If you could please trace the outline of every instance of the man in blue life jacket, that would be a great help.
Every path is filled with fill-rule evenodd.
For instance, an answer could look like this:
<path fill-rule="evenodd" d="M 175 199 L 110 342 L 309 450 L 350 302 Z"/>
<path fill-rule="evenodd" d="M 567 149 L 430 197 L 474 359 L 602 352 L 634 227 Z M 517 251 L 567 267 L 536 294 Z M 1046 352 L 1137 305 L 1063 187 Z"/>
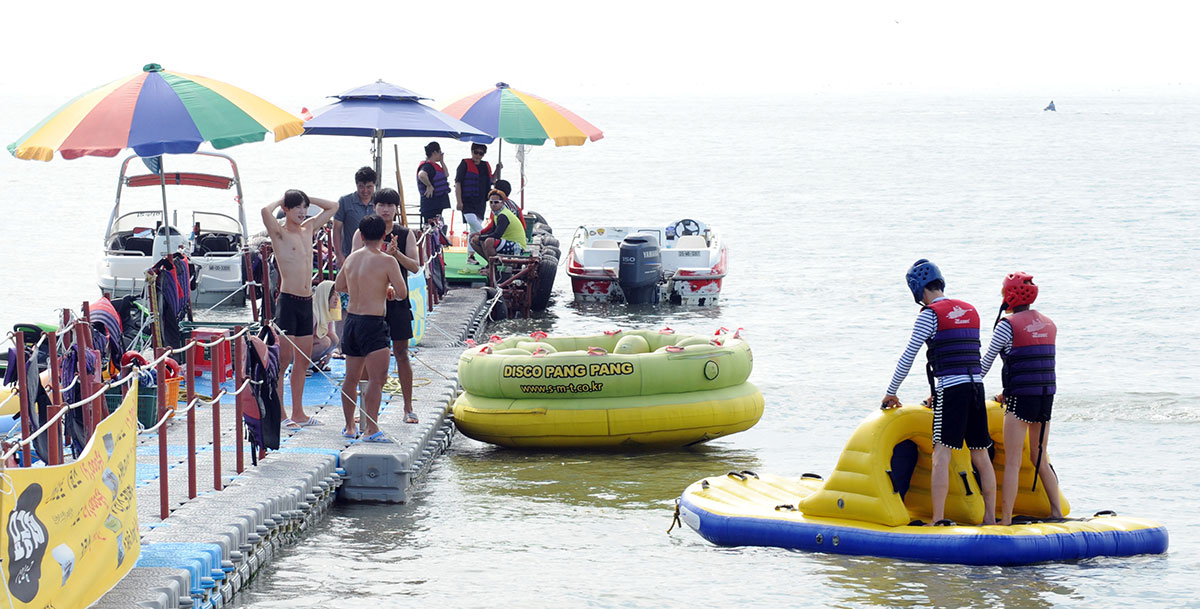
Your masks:
<path fill-rule="evenodd" d="M 979 333 L 980 321 L 976 308 L 964 301 L 947 299 L 943 293 L 945 282 L 937 266 L 925 259 L 920 259 L 906 272 L 906 281 L 915 301 L 922 306 L 907 347 L 899 361 L 882 403 L 884 410 L 902 405 L 896 394 L 923 343 L 927 346 L 927 373 L 933 394 L 933 451 L 930 487 L 932 506 L 931 524 L 950 524 L 943 517 L 949 482 L 949 466 L 952 450 L 961 448 L 965 440 L 978 475 L 985 508 L 983 525 L 995 524 L 995 474 L 988 452 L 992 444 L 988 428 L 984 388 L 982 382 Z"/>
<path fill-rule="evenodd" d="M 995 322 L 989 348 L 981 361 L 982 375 L 986 375 L 998 355 L 1004 360 L 1002 372 L 1003 393 L 996 399 L 1005 405 L 1003 440 L 1005 448 L 1005 469 L 1001 489 L 1002 512 L 1001 525 L 1011 525 L 1017 492 L 1024 442 L 1029 436 L 1035 469 L 1033 491 L 1040 477 L 1048 499 L 1052 518 L 1063 518 L 1057 475 L 1051 467 L 1046 451 L 1051 414 L 1056 387 L 1055 358 L 1056 326 L 1048 316 L 1030 308 L 1039 293 L 1031 275 L 1021 272 L 1007 274 L 1002 286 L 1003 301 L 1000 314 L 1010 312 L 1008 316 Z M 1035 435 L 1039 438 L 1036 447 L 1032 439 Z"/>
<path fill-rule="evenodd" d="M 448 172 L 444 160 L 444 155 L 438 142 L 431 142 L 424 147 L 426 158 L 418 167 L 417 176 L 420 194 L 420 211 L 423 225 L 433 218 L 441 218 L 444 225 L 445 221 L 441 216 L 442 210 L 450 208 Z"/>
<path fill-rule="evenodd" d="M 485 144 L 475 143 L 471 145 L 471 158 L 463 159 L 456 169 L 455 184 L 455 193 L 457 201 L 456 209 L 462 213 L 464 222 L 469 226 L 471 234 L 481 232 L 486 211 L 487 193 L 492 189 L 495 177 L 488 162 L 483 160 L 487 148 Z M 472 246 L 468 240 L 466 264 L 478 265 Z M 502 163 L 498 163 L 496 169 L 498 173 L 502 167 Z"/>

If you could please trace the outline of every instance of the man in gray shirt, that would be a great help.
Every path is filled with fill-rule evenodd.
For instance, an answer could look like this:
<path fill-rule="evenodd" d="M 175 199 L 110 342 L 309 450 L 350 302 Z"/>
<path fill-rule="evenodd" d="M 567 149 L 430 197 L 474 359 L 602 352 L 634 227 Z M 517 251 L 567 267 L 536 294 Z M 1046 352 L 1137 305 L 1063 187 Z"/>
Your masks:
<path fill-rule="evenodd" d="M 333 245 L 338 268 L 342 267 L 352 248 L 352 239 L 362 218 L 374 213 L 373 197 L 376 185 L 377 175 L 372 168 L 364 166 L 355 173 L 356 191 L 339 198 L 338 208 L 334 216 Z"/>

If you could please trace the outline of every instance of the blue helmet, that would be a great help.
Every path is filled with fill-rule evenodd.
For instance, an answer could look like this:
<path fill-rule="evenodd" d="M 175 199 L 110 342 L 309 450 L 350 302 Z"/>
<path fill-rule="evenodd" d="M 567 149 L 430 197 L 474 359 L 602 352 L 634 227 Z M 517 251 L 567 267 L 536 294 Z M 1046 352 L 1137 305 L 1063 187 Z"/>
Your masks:
<path fill-rule="evenodd" d="M 920 305 L 924 288 L 930 283 L 936 280 L 940 280 L 944 283 L 945 281 L 938 267 L 934 264 L 926 259 L 918 259 L 910 268 L 906 274 L 906 282 L 913 295 L 915 301 Z"/>

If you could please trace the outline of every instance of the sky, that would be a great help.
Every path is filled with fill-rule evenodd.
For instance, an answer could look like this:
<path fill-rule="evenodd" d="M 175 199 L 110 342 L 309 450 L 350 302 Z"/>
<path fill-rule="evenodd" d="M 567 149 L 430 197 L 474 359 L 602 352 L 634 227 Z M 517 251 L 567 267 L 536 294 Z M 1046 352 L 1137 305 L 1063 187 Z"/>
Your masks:
<path fill-rule="evenodd" d="M 381 78 L 431 97 L 438 108 L 499 81 L 555 99 L 606 96 L 766 95 L 879 91 L 1044 91 L 1048 99 L 1069 90 L 1198 89 L 1196 13 L 1193 3 L 1152 1 L 1135 3 L 926 1 L 856 2 L 557 2 L 510 0 L 486 3 L 387 2 L 287 3 L 218 0 L 202 2 L 10 2 L 5 5 L 0 34 L 7 51 L 0 60 L 0 97 L 43 98 L 60 103 L 83 91 L 138 71 L 151 61 L 166 69 L 211 77 L 240 86 L 295 112 L 293 105 L 319 106 L 326 96 Z"/>

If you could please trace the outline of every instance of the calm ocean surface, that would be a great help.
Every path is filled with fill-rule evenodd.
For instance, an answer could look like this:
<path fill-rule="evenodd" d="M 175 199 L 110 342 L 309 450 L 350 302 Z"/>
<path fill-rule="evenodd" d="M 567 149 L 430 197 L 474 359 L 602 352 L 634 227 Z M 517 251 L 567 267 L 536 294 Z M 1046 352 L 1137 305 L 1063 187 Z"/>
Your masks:
<path fill-rule="evenodd" d="M 781 99 L 555 99 L 604 129 L 606 138 L 579 148 L 534 148 L 529 155 L 527 206 L 546 215 L 564 246 L 581 223 L 668 223 L 686 217 L 706 222 L 724 234 L 731 256 L 720 307 L 640 309 L 573 305 L 565 275 L 560 271 L 557 302 L 543 319 L 501 323 L 495 333 L 587 333 L 609 328 L 672 327 L 683 332 L 710 333 L 719 327 L 743 328 L 756 353 L 753 380 L 766 396 L 766 412 L 756 428 L 695 449 L 629 454 L 512 451 L 459 438 L 408 505 L 341 505 L 316 530 L 285 551 L 235 603 L 237 607 L 497 606 L 559 607 L 770 606 L 1184 606 L 1200 604 L 1195 582 L 1200 573 L 1200 477 L 1191 469 L 1200 439 L 1200 324 L 1200 216 L 1200 97 L 1112 94 L 1057 100 L 1058 113 L 1042 112 L 1047 99 L 1026 97 L 809 96 Z M 1104 509 L 1160 520 L 1171 530 L 1168 555 L 1007 568 L 944 566 L 711 545 L 687 528 L 667 534 L 674 500 L 688 483 L 740 468 L 792 475 L 830 472 L 851 430 L 878 405 L 918 310 L 902 283 L 905 268 L 920 256 L 935 260 L 947 276 L 948 294 L 994 312 L 1002 275 L 1015 269 L 1031 272 L 1042 291 L 1037 305 L 1059 325 L 1059 386 L 1050 452 L 1076 516 Z M 118 160 L 95 159 L 34 164 L 0 154 L 0 188 L 5 204 L 0 322 L 42 320 L 95 295 L 95 266 L 115 189 Z M 313 136 L 230 149 L 244 177 L 248 215 L 292 186 L 331 199 L 353 190 L 352 171 L 369 160 L 367 140 Z M 63 100 L 8 99 L 0 139 L 12 142 Z M 423 142 L 388 140 L 384 184 L 395 185 L 392 143 L 399 144 L 408 191 Z M 900 389 L 905 402 L 925 397 L 919 370 Z M 515 147 L 505 145 L 506 170 L 515 175 Z M 443 143 L 454 161 L 468 148 Z M 415 376 L 436 377 L 417 363 Z M 187 167 L 169 156 L 167 169 Z M 158 193 L 140 193 L 152 207 Z"/>

